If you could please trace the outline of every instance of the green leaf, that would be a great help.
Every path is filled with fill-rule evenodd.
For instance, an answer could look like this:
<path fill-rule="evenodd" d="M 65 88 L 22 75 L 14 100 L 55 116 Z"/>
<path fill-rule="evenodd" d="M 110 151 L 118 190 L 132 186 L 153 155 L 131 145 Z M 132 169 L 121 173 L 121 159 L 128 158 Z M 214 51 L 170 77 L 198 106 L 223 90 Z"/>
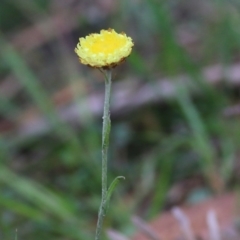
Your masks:
<path fill-rule="evenodd" d="M 110 187 L 108 188 L 106 200 L 106 206 L 105 211 L 107 211 L 110 200 L 111 197 L 113 192 L 120 180 L 121 179 L 125 180 L 125 177 L 123 176 L 119 176 L 115 178 L 110 185 Z"/>

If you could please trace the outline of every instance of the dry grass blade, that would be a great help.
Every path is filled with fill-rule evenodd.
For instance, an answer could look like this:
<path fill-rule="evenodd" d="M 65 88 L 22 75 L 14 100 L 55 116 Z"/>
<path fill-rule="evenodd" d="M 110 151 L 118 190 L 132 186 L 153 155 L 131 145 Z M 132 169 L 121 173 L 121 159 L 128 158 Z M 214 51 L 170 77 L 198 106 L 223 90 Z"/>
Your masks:
<path fill-rule="evenodd" d="M 173 216 L 177 219 L 180 225 L 182 231 L 186 239 L 187 240 L 195 240 L 195 239 L 191 226 L 190 222 L 186 214 L 179 208 L 178 207 L 174 207 L 172 210 L 172 212 Z"/>
<path fill-rule="evenodd" d="M 132 219 L 133 224 L 146 236 L 151 240 L 160 240 L 160 239 L 157 232 L 153 229 L 152 228 L 151 226 L 138 217 L 136 216 L 135 215 Z"/>
<path fill-rule="evenodd" d="M 114 230 L 110 229 L 107 230 L 107 235 L 110 240 L 129 240 L 129 238 L 128 238 L 122 234 Z"/>
<path fill-rule="evenodd" d="M 216 212 L 213 210 L 209 210 L 207 214 L 207 223 L 209 231 L 209 235 L 211 240 L 221 240 L 220 233 L 220 229 L 217 219 Z"/>

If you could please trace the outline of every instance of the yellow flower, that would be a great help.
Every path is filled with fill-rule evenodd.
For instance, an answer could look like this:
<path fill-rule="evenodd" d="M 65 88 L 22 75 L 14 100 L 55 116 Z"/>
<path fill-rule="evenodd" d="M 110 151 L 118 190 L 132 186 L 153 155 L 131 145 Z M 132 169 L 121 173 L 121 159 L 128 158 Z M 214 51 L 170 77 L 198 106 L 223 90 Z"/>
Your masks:
<path fill-rule="evenodd" d="M 81 63 L 92 67 L 103 68 L 109 68 L 114 67 L 122 62 L 125 58 L 129 56 L 132 50 L 133 44 L 133 40 L 124 33 L 119 33 L 121 34 L 116 33 L 112 28 L 108 30 L 101 30 L 100 34 L 95 33 L 79 39 L 80 40 L 75 49 L 75 51 L 79 58 Z"/>

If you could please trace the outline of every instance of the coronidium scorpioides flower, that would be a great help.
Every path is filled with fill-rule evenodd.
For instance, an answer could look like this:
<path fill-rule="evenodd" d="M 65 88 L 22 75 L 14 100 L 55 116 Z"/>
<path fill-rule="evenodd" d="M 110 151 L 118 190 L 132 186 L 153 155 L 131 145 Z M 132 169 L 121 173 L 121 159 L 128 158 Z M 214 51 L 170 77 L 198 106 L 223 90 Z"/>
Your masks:
<path fill-rule="evenodd" d="M 124 33 L 119 33 L 121 34 L 116 33 L 112 28 L 107 30 L 101 30 L 99 34 L 95 33 L 89 35 L 84 38 L 80 38 L 75 51 L 79 58 L 81 63 L 92 67 L 101 68 L 111 68 L 116 66 L 122 62 L 125 58 L 129 56 L 132 50 L 133 44 L 133 40 Z"/>

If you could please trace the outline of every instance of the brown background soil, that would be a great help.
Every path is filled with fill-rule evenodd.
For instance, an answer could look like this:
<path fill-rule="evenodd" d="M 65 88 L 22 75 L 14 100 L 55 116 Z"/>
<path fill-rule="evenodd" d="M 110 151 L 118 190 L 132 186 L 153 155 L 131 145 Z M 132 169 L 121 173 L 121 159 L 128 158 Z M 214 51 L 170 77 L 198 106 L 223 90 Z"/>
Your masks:
<path fill-rule="evenodd" d="M 233 226 L 234 219 L 236 219 L 238 213 L 236 203 L 236 198 L 234 194 L 227 194 L 222 196 L 215 198 L 210 199 L 196 205 L 186 206 L 180 207 L 183 211 L 190 220 L 192 229 L 197 239 L 208 239 L 208 228 L 206 218 L 207 214 L 209 210 L 214 210 L 217 216 L 218 222 L 222 232 L 223 231 Z M 164 240 L 171 240 L 184 239 L 180 226 L 177 220 L 173 216 L 171 212 L 167 212 L 162 214 L 150 223 L 150 226 L 154 232 L 158 235 L 159 239 Z M 147 236 L 140 232 L 138 232 L 133 238 L 133 240 L 150 240 Z"/>

